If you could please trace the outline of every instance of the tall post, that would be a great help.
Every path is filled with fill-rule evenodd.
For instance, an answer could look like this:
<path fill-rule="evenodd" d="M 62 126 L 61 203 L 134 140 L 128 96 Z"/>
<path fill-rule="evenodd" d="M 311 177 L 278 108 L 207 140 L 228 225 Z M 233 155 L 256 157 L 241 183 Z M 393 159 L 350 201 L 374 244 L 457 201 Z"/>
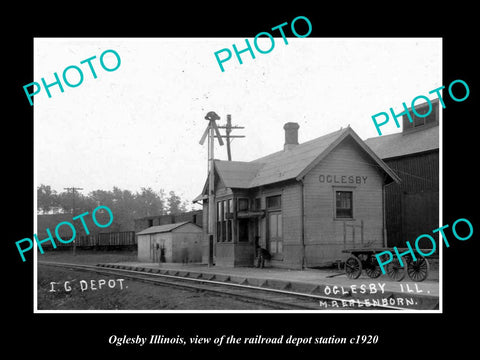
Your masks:
<path fill-rule="evenodd" d="M 209 125 L 209 164 L 209 175 L 208 198 L 208 225 L 209 229 L 208 254 L 208 265 L 209 267 L 213 266 L 213 251 L 214 243 L 213 245 L 215 222 L 215 215 L 216 207 L 215 203 L 214 182 L 214 131 L 213 126 Z"/>
<path fill-rule="evenodd" d="M 72 187 L 70 188 L 64 188 L 64 190 L 68 190 L 66 191 L 72 190 L 72 217 L 75 217 L 75 191 L 78 190 L 83 190 L 83 188 L 80 188 Z M 76 256 L 76 242 L 74 238 L 73 242 L 72 253 L 73 251 L 73 256 Z"/>
<path fill-rule="evenodd" d="M 208 239 L 208 265 L 209 267 L 213 266 L 214 252 L 215 247 L 213 242 L 215 229 L 215 214 L 216 208 L 215 204 L 214 173 L 214 142 L 216 137 L 221 147 L 223 144 L 222 136 L 215 121 L 221 118 L 214 112 L 210 110 L 204 118 L 209 121 L 208 125 L 203 134 L 199 143 L 203 145 L 206 138 L 208 137 L 208 176 L 209 180 L 208 185 L 208 227 L 207 231 Z"/>
<path fill-rule="evenodd" d="M 230 140 L 231 126 L 231 115 L 229 114 L 227 114 L 226 136 L 226 141 L 227 151 L 228 161 L 231 161 L 232 159 L 231 155 Z"/>
<path fill-rule="evenodd" d="M 227 114 L 227 117 L 226 124 L 222 126 L 218 126 L 219 129 L 225 129 L 226 135 L 216 135 L 218 136 L 226 139 L 226 143 L 227 151 L 228 161 L 232 161 L 231 146 L 231 142 L 233 138 L 242 138 L 246 136 L 242 135 L 230 135 L 233 129 L 244 129 L 244 127 L 238 126 L 232 126 L 231 118 L 231 114 Z"/>

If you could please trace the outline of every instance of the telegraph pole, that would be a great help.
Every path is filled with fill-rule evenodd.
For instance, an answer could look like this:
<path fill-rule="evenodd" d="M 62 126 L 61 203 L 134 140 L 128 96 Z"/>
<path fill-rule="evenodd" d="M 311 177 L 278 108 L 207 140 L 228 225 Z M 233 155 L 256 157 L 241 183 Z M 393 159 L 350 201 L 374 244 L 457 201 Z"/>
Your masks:
<path fill-rule="evenodd" d="M 209 122 L 201 138 L 200 143 L 202 146 L 208 136 L 208 180 L 209 178 L 208 187 L 208 227 L 207 231 L 208 239 L 208 265 L 209 267 L 213 266 L 214 250 L 214 244 L 215 214 L 216 209 L 214 183 L 214 142 L 216 137 L 221 147 L 224 144 L 216 122 L 220 118 L 215 112 L 211 111 L 205 116 L 205 120 L 209 121 Z"/>
<path fill-rule="evenodd" d="M 216 217 L 215 218 L 216 206 L 215 201 L 214 178 L 214 130 L 212 125 L 209 131 L 208 147 L 209 147 L 208 155 L 209 153 L 209 172 L 208 179 L 209 177 L 208 196 L 208 204 L 209 208 L 208 215 L 209 243 L 209 252 L 208 265 L 209 267 L 213 266 L 214 250 L 214 243 L 213 245 L 214 237 L 214 233 Z"/>
<path fill-rule="evenodd" d="M 68 188 L 63 188 L 69 192 L 71 189 L 72 193 L 72 217 L 75 217 L 75 191 L 78 190 L 83 190 L 83 188 L 75 187 L 72 187 Z M 73 254 L 75 257 L 76 253 L 76 242 L 74 238 L 73 243 Z"/>
<path fill-rule="evenodd" d="M 208 136 L 208 226 L 207 230 L 208 240 L 208 265 L 209 267 L 213 266 L 214 254 L 215 245 L 214 247 L 216 212 L 215 194 L 214 181 L 214 149 L 215 137 L 221 146 L 225 145 L 222 138 L 226 138 L 228 160 L 231 161 L 231 155 L 230 144 L 231 138 L 240 138 L 246 136 L 240 135 L 230 135 L 232 129 L 242 129 L 245 127 L 233 126 L 231 124 L 231 115 L 227 114 L 227 123 L 223 126 L 218 126 L 215 122 L 221 118 L 214 112 L 210 111 L 205 117 L 209 122 L 201 138 L 200 144 L 203 145 Z M 226 129 L 226 135 L 222 135 L 218 129 Z"/>
<path fill-rule="evenodd" d="M 244 127 L 238 126 L 232 126 L 231 121 L 231 115 L 227 113 L 227 118 L 226 125 L 222 126 L 218 126 L 219 129 L 225 129 L 226 133 L 226 135 L 220 135 L 220 137 L 225 138 L 226 138 L 226 142 L 228 161 L 232 161 L 231 150 L 231 146 L 230 146 L 232 137 L 233 138 L 242 138 L 246 136 L 242 135 L 229 135 L 232 131 L 232 129 L 244 129 Z"/>

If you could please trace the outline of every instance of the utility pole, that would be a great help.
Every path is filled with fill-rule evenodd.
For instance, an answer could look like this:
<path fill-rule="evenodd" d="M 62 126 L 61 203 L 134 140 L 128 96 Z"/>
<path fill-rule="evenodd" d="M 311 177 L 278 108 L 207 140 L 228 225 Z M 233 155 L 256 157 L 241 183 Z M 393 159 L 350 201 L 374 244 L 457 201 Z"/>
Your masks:
<path fill-rule="evenodd" d="M 242 138 L 246 136 L 242 135 L 229 135 L 232 131 L 232 129 L 244 129 L 244 127 L 238 126 L 232 126 L 231 121 L 231 115 L 227 113 L 227 121 L 226 125 L 222 126 L 218 126 L 219 129 L 225 129 L 226 131 L 226 135 L 221 135 L 219 136 L 226 139 L 226 143 L 227 151 L 228 161 L 232 161 L 231 150 L 231 146 L 230 146 L 232 137 L 233 138 Z"/>
<path fill-rule="evenodd" d="M 243 127 L 235 126 L 231 126 L 231 115 L 227 114 L 227 123 L 223 126 L 217 126 L 216 121 L 221 119 L 215 112 L 211 111 L 205 116 L 205 120 L 209 121 L 209 122 L 200 140 L 200 144 L 203 145 L 208 135 L 208 219 L 208 227 L 207 231 L 208 237 L 208 265 L 209 267 L 213 266 L 214 252 L 215 246 L 214 246 L 216 215 L 215 191 L 214 186 L 214 143 L 216 138 L 221 146 L 224 145 L 222 138 L 226 138 L 228 160 L 231 161 L 231 155 L 230 144 L 231 138 L 240 138 L 246 136 L 240 135 L 230 135 L 232 129 L 243 129 Z M 226 135 L 222 135 L 218 129 L 226 129 Z"/>
<path fill-rule="evenodd" d="M 75 217 L 75 191 L 78 190 L 83 190 L 83 188 L 73 187 L 69 187 L 71 188 L 63 188 L 69 192 L 71 189 L 72 193 L 72 217 Z M 76 243 L 74 238 L 73 243 L 73 254 L 75 257 L 76 253 Z"/>
<path fill-rule="evenodd" d="M 205 120 L 209 121 L 209 122 L 200 141 L 202 146 L 208 135 L 208 176 L 209 180 L 208 191 L 208 231 L 207 229 L 208 237 L 208 266 L 213 267 L 214 248 L 214 244 L 215 214 L 216 209 L 214 183 L 214 142 L 215 136 L 221 146 L 224 144 L 216 122 L 220 118 L 215 112 L 211 111 L 205 116 Z"/>

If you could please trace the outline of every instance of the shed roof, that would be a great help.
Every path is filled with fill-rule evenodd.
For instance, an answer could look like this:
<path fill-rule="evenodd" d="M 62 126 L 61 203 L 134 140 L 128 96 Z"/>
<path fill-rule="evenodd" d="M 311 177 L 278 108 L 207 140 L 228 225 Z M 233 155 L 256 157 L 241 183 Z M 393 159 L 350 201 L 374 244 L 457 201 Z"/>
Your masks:
<path fill-rule="evenodd" d="M 224 184 L 226 188 L 239 188 L 246 189 L 293 179 L 299 180 L 323 159 L 327 155 L 342 141 L 349 136 L 386 172 L 391 181 L 400 182 L 398 177 L 358 136 L 350 127 L 347 127 L 298 145 L 288 150 L 282 150 L 249 162 L 229 161 L 225 161 L 215 160 L 215 168 L 216 172 Z M 198 201 L 204 198 L 206 192 L 208 179 L 201 194 L 193 201 Z"/>
<path fill-rule="evenodd" d="M 380 158 L 385 159 L 409 155 L 439 149 L 439 125 L 420 129 L 417 131 L 409 131 L 375 137 L 366 139 L 365 142 Z"/>
<path fill-rule="evenodd" d="M 138 235 L 143 235 L 155 233 L 161 233 L 170 232 L 191 222 L 187 221 L 183 221 L 185 222 L 181 222 L 170 224 L 160 225 L 156 226 L 152 226 L 137 233 L 135 234 Z M 198 225 L 191 223 L 193 225 L 198 226 Z"/>

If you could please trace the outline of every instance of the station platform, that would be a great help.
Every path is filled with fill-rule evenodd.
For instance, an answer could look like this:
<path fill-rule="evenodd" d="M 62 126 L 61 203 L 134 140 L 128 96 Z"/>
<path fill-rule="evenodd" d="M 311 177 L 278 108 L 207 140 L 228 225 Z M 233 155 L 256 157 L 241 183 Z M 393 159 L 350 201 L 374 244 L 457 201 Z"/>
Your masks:
<path fill-rule="evenodd" d="M 235 267 L 237 268 L 215 266 L 209 267 L 203 264 L 125 262 L 123 263 L 108 263 L 98 264 L 96 266 L 145 271 L 189 278 L 212 280 L 247 285 L 278 289 L 329 297 L 338 299 L 339 307 L 352 306 L 360 303 L 367 307 L 376 303 L 411 310 L 439 310 L 439 269 L 431 269 L 428 278 L 422 282 L 413 282 L 407 276 L 401 281 L 393 281 L 385 274 L 375 279 L 369 278 L 366 274 L 362 274 L 358 279 L 349 279 L 342 270 L 332 269 L 317 269 L 295 270 L 275 268 Z"/>

